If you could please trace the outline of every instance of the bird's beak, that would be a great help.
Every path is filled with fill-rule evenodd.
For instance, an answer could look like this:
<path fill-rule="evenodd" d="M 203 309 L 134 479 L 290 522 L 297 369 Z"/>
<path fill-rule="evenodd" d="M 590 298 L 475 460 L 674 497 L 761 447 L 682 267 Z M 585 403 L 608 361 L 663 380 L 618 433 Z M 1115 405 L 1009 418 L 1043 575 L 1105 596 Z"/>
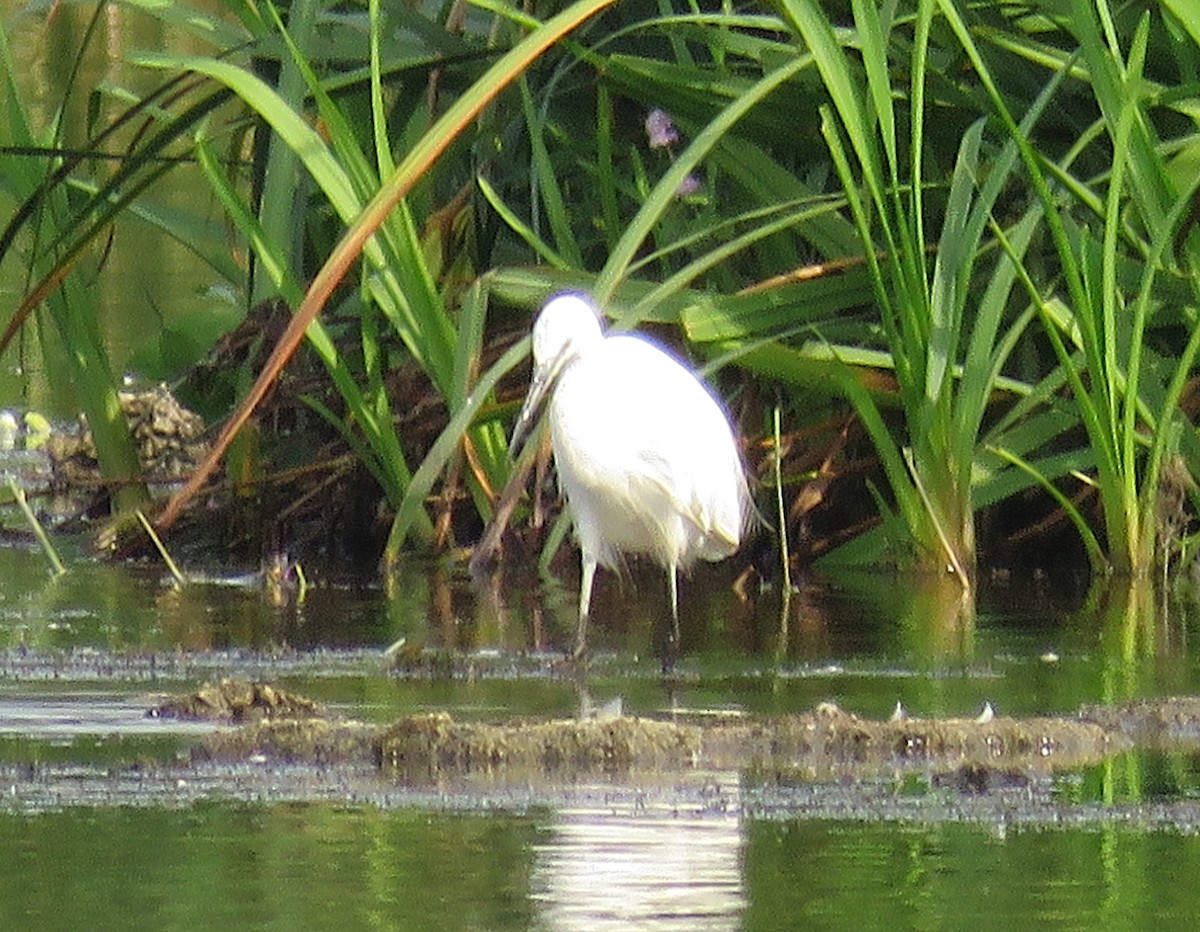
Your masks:
<path fill-rule="evenodd" d="M 567 345 L 548 365 L 535 366 L 533 376 L 510 440 L 510 453 L 515 460 L 524 444 L 539 425 L 542 412 L 564 367 L 571 355 L 571 348 Z"/>

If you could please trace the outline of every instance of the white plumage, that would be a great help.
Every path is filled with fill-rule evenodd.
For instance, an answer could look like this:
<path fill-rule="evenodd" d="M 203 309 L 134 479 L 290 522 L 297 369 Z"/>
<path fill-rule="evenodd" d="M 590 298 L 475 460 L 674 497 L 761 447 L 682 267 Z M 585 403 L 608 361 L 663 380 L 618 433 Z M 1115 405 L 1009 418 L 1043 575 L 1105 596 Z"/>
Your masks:
<path fill-rule="evenodd" d="M 604 334 L 597 311 L 579 294 L 552 297 L 540 313 L 533 330 L 534 375 L 514 436 L 514 447 L 533 422 L 548 393 L 553 452 L 560 483 L 572 513 L 582 561 L 577 652 L 583 653 L 592 585 L 597 565 L 619 568 L 621 553 L 648 554 L 667 570 L 673 619 L 671 650 L 678 647 L 677 574 L 699 559 L 716 561 L 737 551 L 753 512 L 744 469 L 727 416 L 701 380 L 673 354 L 641 334 Z"/>

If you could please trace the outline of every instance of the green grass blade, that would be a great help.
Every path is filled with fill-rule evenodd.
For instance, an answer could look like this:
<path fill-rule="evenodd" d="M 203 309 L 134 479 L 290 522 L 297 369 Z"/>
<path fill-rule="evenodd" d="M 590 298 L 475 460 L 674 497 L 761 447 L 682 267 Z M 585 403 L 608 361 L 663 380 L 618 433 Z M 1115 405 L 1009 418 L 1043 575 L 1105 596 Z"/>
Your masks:
<path fill-rule="evenodd" d="M 499 380 L 523 361 L 529 352 L 527 341 L 521 341 L 505 352 L 500 358 L 482 377 L 435 441 L 425 459 L 415 472 L 397 511 L 384 552 L 384 564 L 392 564 L 397 559 L 404 541 L 409 535 L 414 523 L 423 512 L 423 506 L 436 481 L 460 446 L 462 436 L 468 428 L 484 401 L 490 396 Z"/>

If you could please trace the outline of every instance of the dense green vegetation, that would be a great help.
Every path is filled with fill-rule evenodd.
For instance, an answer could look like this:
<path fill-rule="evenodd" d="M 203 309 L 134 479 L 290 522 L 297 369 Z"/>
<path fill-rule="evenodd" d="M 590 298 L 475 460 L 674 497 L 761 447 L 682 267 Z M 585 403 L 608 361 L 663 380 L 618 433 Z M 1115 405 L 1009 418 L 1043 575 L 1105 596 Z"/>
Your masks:
<path fill-rule="evenodd" d="M 711 360 L 749 441 L 770 440 L 774 397 L 792 443 L 821 442 L 820 469 L 783 469 L 789 501 L 836 472 L 842 442 L 828 426 L 851 409 L 880 466 L 870 490 L 880 520 L 829 554 L 828 559 L 947 568 L 969 588 L 976 572 L 979 516 L 1033 490 L 1071 519 L 1095 569 L 1143 576 L 1191 555 L 1188 528 L 1200 459 L 1189 400 L 1200 342 L 1197 309 L 1200 15 L 1189 1 L 1037 0 L 970 4 L 953 0 L 784 0 L 771 4 L 582 1 L 523 9 L 490 0 L 414 7 L 296 0 L 287 9 L 230 0 L 213 12 L 188 4 L 118 3 L 121 16 L 159 17 L 178 46 L 126 54 L 162 79 L 158 91 L 125 99 L 119 118 L 90 130 L 97 150 L 124 131 L 127 149 L 98 182 L 81 171 L 87 152 L 32 161 L 16 149 L 57 150 L 61 125 L 40 138 L 30 125 L 8 64 L 0 181 L 21 207 L 0 235 L 0 262 L 26 264 L 29 290 L 12 323 L 38 312 L 69 347 L 109 477 L 128 480 L 137 472 L 112 399 L 117 388 L 76 263 L 102 248 L 114 215 L 129 213 L 188 243 L 252 308 L 280 298 L 296 313 L 218 444 L 220 456 L 303 338 L 322 363 L 340 404 L 309 400 L 370 471 L 395 517 L 386 552 L 434 540 L 430 494 L 467 495 L 481 521 L 491 520 L 514 468 L 505 445 L 510 412 L 495 388 L 526 356 L 526 342 L 490 352 L 498 336 L 520 332 L 547 294 L 571 286 L 592 291 L 621 327 L 649 321 L 677 324 L 695 356 Z M 227 233 L 154 208 L 157 182 L 183 162 L 197 162 L 226 215 Z M 441 436 L 416 448 L 397 428 L 396 411 L 416 401 L 388 393 L 391 374 L 413 365 L 447 412 Z M 83 41 L 103 30 L 100 4 Z"/>

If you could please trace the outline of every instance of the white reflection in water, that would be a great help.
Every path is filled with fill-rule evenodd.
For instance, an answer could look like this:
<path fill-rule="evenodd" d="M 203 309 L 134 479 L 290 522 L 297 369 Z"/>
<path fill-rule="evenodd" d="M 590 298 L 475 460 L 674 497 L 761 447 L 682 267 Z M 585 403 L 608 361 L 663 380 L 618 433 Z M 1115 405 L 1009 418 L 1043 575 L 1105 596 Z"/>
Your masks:
<path fill-rule="evenodd" d="M 592 806 L 566 808 L 556 812 L 548 840 L 537 847 L 533 873 L 533 899 L 540 905 L 544 922 L 550 928 L 568 930 L 640 929 L 738 929 L 745 903 L 741 856 L 743 841 L 737 773 L 710 775 L 699 801 L 689 807 L 605 800 Z"/>

